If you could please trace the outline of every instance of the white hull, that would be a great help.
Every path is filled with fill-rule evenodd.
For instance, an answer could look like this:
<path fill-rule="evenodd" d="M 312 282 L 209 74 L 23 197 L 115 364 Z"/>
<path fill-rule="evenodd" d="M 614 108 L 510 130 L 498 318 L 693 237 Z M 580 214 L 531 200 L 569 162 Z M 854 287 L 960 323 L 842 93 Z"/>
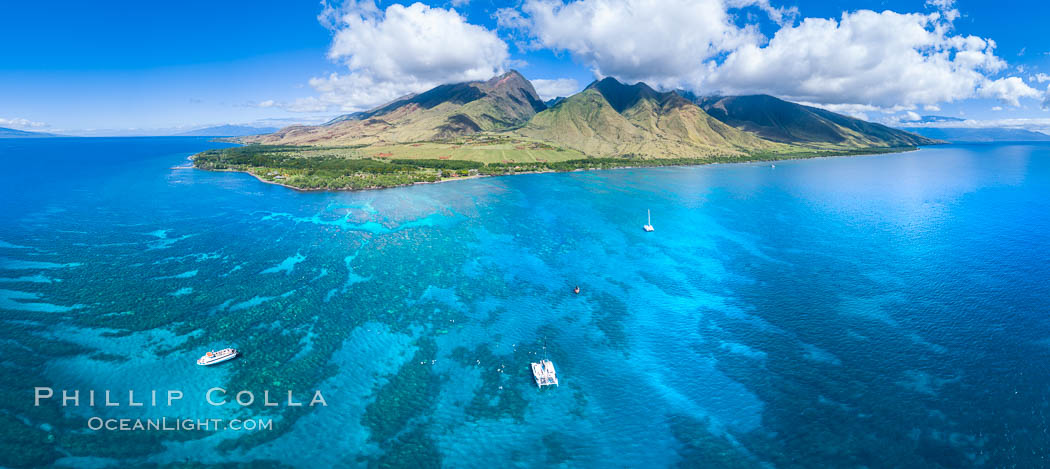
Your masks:
<path fill-rule="evenodd" d="M 233 349 L 225 349 L 218 352 L 210 352 L 204 356 L 197 360 L 197 364 L 203 366 L 208 366 L 228 361 L 238 356 L 239 352 Z"/>
<path fill-rule="evenodd" d="M 536 383 L 538 387 L 553 385 L 557 386 L 559 384 L 554 367 L 550 360 L 545 359 L 537 363 L 531 363 L 531 367 Z"/>

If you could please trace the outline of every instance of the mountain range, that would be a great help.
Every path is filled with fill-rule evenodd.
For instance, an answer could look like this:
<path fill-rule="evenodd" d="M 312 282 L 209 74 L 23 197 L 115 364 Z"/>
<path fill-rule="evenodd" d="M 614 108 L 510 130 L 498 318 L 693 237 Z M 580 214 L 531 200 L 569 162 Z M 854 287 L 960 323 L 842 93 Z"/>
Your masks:
<path fill-rule="evenodd" d="M 642 82 L 629 86 L 612 78 L 606 78 L 591 84 L 584 90 L 535 115 L 528 123 L 516 131 L 520 135 L 574 149 L 591 156 L 608 157 L 631 155 L 643 157 L 717 155 L 730 156 L 756 150 L 770 150 L 783 146 L 725 124 L 709 115 L 698 106 L 674 92 L 658 92 Z"/>
<path fill-rule="evenodd" d="M 271 134 L 245 139 L 252 143 L 292 144 L 355 144 L 400 143 L 436 140 L 486 131 L 501 130 L 520 126 L 546 107 L 529 81 L 515 71 L 484 81 L 441 85 L 422 93 L 407 96 L 368 111 L 340 116 L 320 126 L 291 126 Z"/>
<path fill-rule="evenodd" d="M 935 139 L 768 96 L 698 97 L 688 92 L 658 91 L 643 83 L 624 84 L 611 77 L 594 82 L 575 95 L 543 102 L 529 81 L 518 72 L 512 71 L 488 80 L 441 85 L 419 94 L 409 95 L 367 111 L 344 115 L 318 126 L 291 126 L 273 133 L 240 138 L 245 143 L 330 146 L 335 145 L 381 146 L 442 141 L 478 134 L 500 136 L 574 150 L 593 157 L 687 158 L 744 155 L 759 152 L 786 153 L 805 150 L 853 150 L 869 148 L 905 147 L 941 143 Z"/>
<path fill-rule="evenodd" d="M 1050 135 L 1040 132 L 1023 129 L 1011 128 L 978 128 L 956 127 L 905 127 L 906 130 L 931 138 L 956 143 L 1018 142 L 1050 141 Z"/>
<path fill-rule="evenodd" d="M 280 129 L 273 127 L 258 127 L 228 124 L 228 125 L 213 126 L 175 134 L 177 136 L 234 137 L 247 136 L 274 132 Z"/>
<path fill-rule="evenodd" d="M 56 134 L 41 132 L 36 132 L 0 127 L 0 138 L 33 138 L 56 137 L 62 136 Z"/>
<path fill-rule="evenodd" d="M 846 116 L 822 109 L 789 102 L 767 95 L 751 95 L 749 96 L 711 97 L 699 98 L 698 103 L 705 111 L 720 121 L 768 140 L 785 143 L 834 148 L 857 148 L 877 146 L 915 146 L 933 143 L 930 139 L 908 132 Z"/>

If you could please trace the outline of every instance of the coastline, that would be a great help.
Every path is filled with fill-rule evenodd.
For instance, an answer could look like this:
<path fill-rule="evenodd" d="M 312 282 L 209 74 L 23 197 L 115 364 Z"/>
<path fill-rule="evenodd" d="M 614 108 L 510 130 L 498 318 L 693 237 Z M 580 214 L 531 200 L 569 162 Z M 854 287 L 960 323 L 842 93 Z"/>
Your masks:
<path fill-rule="evenodd" d="M 409 187 L 419 185 L 446 183 L 493 177 L 502 177 L 529 174 L 558 173 L 631 169 L 666 167 L 684 167 L 729 164 L 775 163 L 779 161 L 806 160 L 811 159 L 887 155 L 919 151 L 922 146 L 889 149 L 883 148 L 858 149 L 859 153 L 852 153 L 845 151 L 839 154 L 828 154 L 804 156 L 789 156 L 781 158 L 758 158 L 752 159 L 742 158 L 738 161 L 713 161 L 705 162 L 701 159 L 697 159 L 695 164 L 674 163 L 663 165 L 659 164 L 647 165 L 627 165 L 603 168 L 580 168 L 568 170 L 558 170 L 552 169 L 542 170 L 519 171 L 500 174 L 480 174 L 451 178 L 445 178 L 434 181 L 421 181 L 405 184 L 388 185 L 360 188 L 342 188 L 338 189 L 324 188 L 302 188 L 272 180 L 268 180 L 248 169 L 208 169 L 197 167 L 195 163 L 191 168 L 204 171 L 245 173 L 264 183 L 280 186 L 300 192 L 355 192 Z M 187 159 L 193 162 L 195 155 L 191 155 Z M 182 169 L 191 167 L 178 167 Z"/>
<path fill-rule="evenodd" d="M 504 175 L 476 175 L 457 178 L 451 178 L 434 181 L 424 181 L 405 184 L 353 189 L 353 188 L 338 189 L 318 188 L 302 188 L 275 181 L 267 180 L 256 174 L 247 170 L 233 169 L 205 169 L 193 167 L 191 169 L 214 172 L 245 173 L 264 183 L 275 185 L 291 189 L 300 192 L 356 192 L 407 187 L 418 185 L 435 184 L 452 182 L 456 182 L 464 180 L 503 176 Z M 545 171 L 548 172 L 557 172 L 555 171 Z M 524 173 L 514 173 L 517 174 L 526 174 Z"/>

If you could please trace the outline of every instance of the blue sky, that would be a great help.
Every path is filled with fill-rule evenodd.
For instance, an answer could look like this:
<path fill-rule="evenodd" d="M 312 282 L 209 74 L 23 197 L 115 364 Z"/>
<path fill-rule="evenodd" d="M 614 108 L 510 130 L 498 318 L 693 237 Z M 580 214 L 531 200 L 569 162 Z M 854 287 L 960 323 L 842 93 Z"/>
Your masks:
<path fill-rule="evenodd" d="M 165 134 L 195 127 L 229 123 L 279 126 L 297 122 L 317 122 L 348 111 L 363 109 L 442 82 L 478 79 L 512 68 L 522 71 L 546 97 L 574 92 L 599 75 L 648 82 L 662 88 L 688 88 L 703 94 L 768 93 L 891 124 L 929 114 L 970 118 L 970 125 L 1007 125 L 1049 130 L 1050 116 L 1043 104 L 1050 94 L 1050 40 L 1042 33 L 1050 8 L 1046 2 L 923 1 L 629 0 L 527 0 L 516 2 L 457 0 L 422 4 L 411 2 L 134 2 L 8 2 L 0 19 L 0 38 L 6 46 L 0 56 L 0 127 L 89 135 Z"/>

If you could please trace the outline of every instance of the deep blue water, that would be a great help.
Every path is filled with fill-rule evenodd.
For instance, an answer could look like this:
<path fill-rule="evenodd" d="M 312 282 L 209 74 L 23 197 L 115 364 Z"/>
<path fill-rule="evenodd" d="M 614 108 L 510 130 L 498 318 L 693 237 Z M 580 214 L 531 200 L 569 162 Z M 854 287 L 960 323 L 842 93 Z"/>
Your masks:
<path fill-rule="evenodd" d="M 1035 467 L 1047 465 L 1050 338 L 1050 145 L 943 146 L 904 154 L 749 164 L 525 175 L 355 193 L 300 193 L 238 174 L 178 168 L 194 152 L 223 145 L 194 138 L 1 140 L 0 240 L 0 465 L 47 464 L 82 467 L 133 464 L 251 462 L 293 466 L 373 466 L 778 467 Z M 276 428 L 252 432 L 112 432 L 87 430 L 88 417 L 271 417 Z M 186 397 L 171 407 L 62 407 L 53 400 L 33 407 L 33 386 L 87 390 L 182 390 Z M 291 388 L 302 402 L 321 390 L 328 407 L 211 407 L 201 396 L 212 386 L 283 393 Z M 537 390 L 526 367 L 546 353 L 560 373 L 560 388 Z M 203 351 L 235 345 L 244 357 L 205 369 L 194 364 Z M 656 232 L 640 230 L 650 208 Z"/>

